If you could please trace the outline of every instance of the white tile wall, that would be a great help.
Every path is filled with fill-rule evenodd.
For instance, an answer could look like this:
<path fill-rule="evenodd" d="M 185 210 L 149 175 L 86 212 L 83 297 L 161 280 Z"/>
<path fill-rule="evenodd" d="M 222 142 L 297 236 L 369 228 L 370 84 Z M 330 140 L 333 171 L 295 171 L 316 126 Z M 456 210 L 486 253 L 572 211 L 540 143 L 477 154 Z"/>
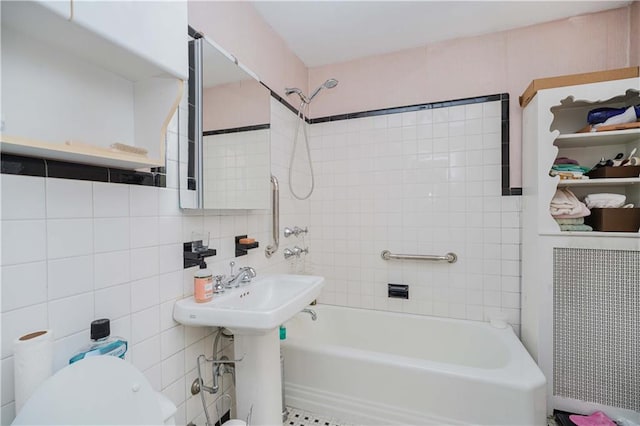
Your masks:
<path fill-rule="evenodd" d="M 311 198 L 309 242 L 314 272 L 328 278 L 320 299 L 322 303 L 479 320 L 485 320 L 498 311 L 505 311 L 517 332 L 519 323 L 520 197 L 501 197 L 500 101 L 311 125 L 312 155 L 316 172 L 316 191 Z M 380 258 L 380 252 L 386 249 L 395 253 L 442 254 L 451 251 L 458 254 L 460 260 L 455 264 L 385 261 Z M 395 300 L 387 298 L 386 287 L 389 282 L 410 284 L 410 300 Z"/>
<path fill-rule="evenodd" d="M 131 245 L 130 238 L 132 234 L 130 227 L 130 222 L 127 216 L 122 218 L 94 218 L 94 252 L 98 253 L 105 252 L 111 252 L 121 250 L 128 250 Z M 133 228 L 133 218 L 131 225 Z"/>
<path fill-rule="evenodd" d="M 211 356 L 212 340 L 209 328 L 187 328 L 173 321 L 172 313 L 174 301 L 192 293 L 194 268 L 182 270 L 182 243 L 190 239 L 192 232 L 211 231 L 211 245 L 218 250 L 218 255 L 209 259 L 209 268 L 217 274 L 228 274 L 228 262 L 234 258 L 238 266 L 253 265 L 259 273 L 286 271 L 288 267 L 279 253 L 270 260 L 266 259 L 263 251 L 271 235 L 269 211 L 186 211 L 179 208 L 177 169 L 178 138 L 186 136 L 186 127 L 179 128 L 176 117 L 170 125 L 168 135 L 168 188 L 161 188 L 0 174 L 2 193 L 2 249 L 1 358 L 2 380 L 0 420 L 2 425 L 10 424 L 14 417 L 12 341 L 19 336 L 35 330 L 50 328 L 54 330 L 54 366 L 56 370 L 64 366 L 72 354 L 89 340 L 89 327 L 92 319 L 110 317 L 112 334 L 128 339 L 129 345 L 128 360 L 145 373 L 152 384 L 178 405 L 177 424 L 204 423 L 200 396 L 192 397 L 188 390 L 195 376 L 196 358 L 201 353 Z M 272 157 L 285 155 L 290 142 L 282 136 L 295 123 L 293 114 L 285 110 L 273 119 Z M 234 235 L 247 234 L 261 242 L 261 247 L 240 258 L 235 259 Z M 272 169 L 282 181 L 286 175 L 286 159 L 280 158 Z M 283 217 L 293 217 L 287 212 L 293 210 L 283 189 Z M 208 398 L 209 410 L 214 416 L 216 398 Z M 223 408 L 228 409 L 230 403 L 225 399 Z M 186 111 L 186 105 L 180 105 L 181 114 Z"/>
<path fill-rule="evenodd" d="M 129 188 L 125 185 L 116 185 L 105 183 L 93 183 L 93 205 L 94 217 L 98 218 L 105 217 L 120 217 L 129 218 Z"/>
<path fill-rule="evenodd" d="M 270 164 L 269 147 L 269 129 L 258 130 L 205 136 L 203 140 L 203 155 L 205 167 L 203 171 L 204 185 L 205 191 L 204 196 L 206 208 L 219 208 L 223 206 L 227 208 L 238 209 L 260 206 L 268 209 L 269 203 L 269 181 L 263 177 L 269 175 Z"/>
<path fill-rule="evenodd" d="M 92 195 L 92 183 L 85 181 L 52 178 L 46 180 L 46 204 L 47 218 L 87 218 L 93 216 Z"/>
<path fill-rule="evenodd" d="M 93 256 L 80 256 L 70 258 L 51 260 L 48 263 L 48 279 L 44 282 L 48 282 L 48 299 L 53 300 L 87 292 L 93 290 L 93 279 L 94 275 L 93 266 Z"/>
<path fill-rule="evenodd" d="M 47 266 L 46 262 L 36 262 L 34 263 L 27 263 L 10 266 L 6 266 L 2 268 L 2 290 L 1 294 L 2 306 L 2 312 L 5 312 L 35 304 L 46 302 L 47 298 Z M 25 292 L 22 287 L 28 287 L 31 291 Z"/>
<path fill-rule="evenodd" d="M 2 175 L 2 194 L 3 198 L 12 199 L 20 198 L 20 203 L 9 203 L 3 202 L 1 206 L 2 218 L 6 220 L 11 219 L 21 220 L 34 219 L 44 219 L 46 216 L 45 199 L 45 178 L 24 176 Z"/>
<path fill-rule="evenodd" d="M 47 249 L 46 238 L 46 223 L 42 220 L 14 220 L 10 222 L 10 226 L 3 226 L 2 233 L 2 252 L 1 257 L 3 266 L 45 260 L 46 258 Z M 3 195 L 3 204 L 5 203 Z"/>

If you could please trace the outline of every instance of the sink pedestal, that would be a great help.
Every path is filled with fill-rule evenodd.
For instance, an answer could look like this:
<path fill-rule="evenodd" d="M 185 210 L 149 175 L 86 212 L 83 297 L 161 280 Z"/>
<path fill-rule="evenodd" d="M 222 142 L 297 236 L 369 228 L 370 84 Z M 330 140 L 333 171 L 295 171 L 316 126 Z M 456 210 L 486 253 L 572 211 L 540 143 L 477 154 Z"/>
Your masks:
<path fill-rule="evenodd" d="M 237 416 L 244 421 L 251 411 L 250 425 L 282 425 L 282 416 L 279 326 L 289 320 L 304 308 L 318 296 L 324 283 L 324 277 L 305 275 L 272 275 L 254 279 L 251 283 L 231 290 L 215 297 L 208 303 L 197 303 L 193 296 L 177 301 L 174 307 L 174 319 L 180 323 L 189 326 L 213 326 L 229 328 L 235 335 L 234 342 L 235 358 L 243 360 L 235 363 L 237 399 Z"/>
<path fill-rule="evenodd" d="M 280 361 L 280 352 L 279 329 L 272 329 L 263 334 L 243 334 L 234 329 L 234 349 L 236 358 L 244 357 L 241 362 L 237 362 L 235 367 L 236 375 L 236 397 L 237 415 L 239 419 L 246 420 L 251 410 L 250 424 L 255 426 L 266 425 L 282 425 L 282 417 L 281 384 Z"/>

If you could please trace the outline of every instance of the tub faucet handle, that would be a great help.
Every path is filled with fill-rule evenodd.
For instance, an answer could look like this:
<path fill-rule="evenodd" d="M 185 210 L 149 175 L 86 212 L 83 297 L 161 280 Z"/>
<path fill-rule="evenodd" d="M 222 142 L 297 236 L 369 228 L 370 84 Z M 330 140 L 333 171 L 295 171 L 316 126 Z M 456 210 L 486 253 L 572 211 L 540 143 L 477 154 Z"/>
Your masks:
<path fill-rule="evenodd" d="M 309 253 L 309 249 L 308 247 L 304 249 L 301 248 L 297 246 L 296 245 L 293 249 L 293 251 L 296 256 L 296 257 L 300 257 L 301 254 L 307 254 Z"/>
<path fill-rule="evenodd" d="M 284 236 L 287 238 L 291 236 L 291 235 L 295 235 L 296 237 L 303 233 L 305 234 L 308 233 L 308 228 L 306 227 L 303 229 L 297 226 L 293 226 L 295 227 L 292 229 L 288 227 L 285 227 L 284 232 Z"/>
<path fill-rule="evenodd" d="M 284 254 L 284 258 L 287 259 L 292 258 L 290 257 L 296 256 L 296 253 L 292 250 L 288 248 L 286 248 L 283 253 Z"/>

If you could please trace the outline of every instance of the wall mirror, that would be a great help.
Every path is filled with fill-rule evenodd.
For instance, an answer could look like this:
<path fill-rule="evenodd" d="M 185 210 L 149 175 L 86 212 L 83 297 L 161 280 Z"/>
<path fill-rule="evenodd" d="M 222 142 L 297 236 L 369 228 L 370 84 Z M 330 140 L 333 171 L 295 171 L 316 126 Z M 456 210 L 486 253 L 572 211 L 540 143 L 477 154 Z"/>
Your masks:
<path fill-rule="evenodd" d="M 188 144 L 188 149 L 180 149 L 181 175 L 181 207 L 203 209 L 268 209 L 270 200 L 270 92 L 254 74 L 212 41 L 198 34 L 189 44 L 190 59 L 188 141 L 180 141 Z M 185 172 L 188 179 L 183 179 Z"/>

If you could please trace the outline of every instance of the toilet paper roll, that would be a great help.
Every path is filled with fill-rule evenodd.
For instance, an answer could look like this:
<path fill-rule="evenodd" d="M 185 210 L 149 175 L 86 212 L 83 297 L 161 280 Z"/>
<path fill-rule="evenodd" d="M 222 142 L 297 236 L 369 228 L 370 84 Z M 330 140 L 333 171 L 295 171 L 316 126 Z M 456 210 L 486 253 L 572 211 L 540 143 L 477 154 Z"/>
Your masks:
<path fill-rule="evenodd" d="M 16 413 L 20 411 L 22 407 L 32 394 L 53 372 L 53 334 L 51 330 L 43 330 L 24 335 L 15 340 L 13 349 L 14 353 L 14 385 Z"/>

